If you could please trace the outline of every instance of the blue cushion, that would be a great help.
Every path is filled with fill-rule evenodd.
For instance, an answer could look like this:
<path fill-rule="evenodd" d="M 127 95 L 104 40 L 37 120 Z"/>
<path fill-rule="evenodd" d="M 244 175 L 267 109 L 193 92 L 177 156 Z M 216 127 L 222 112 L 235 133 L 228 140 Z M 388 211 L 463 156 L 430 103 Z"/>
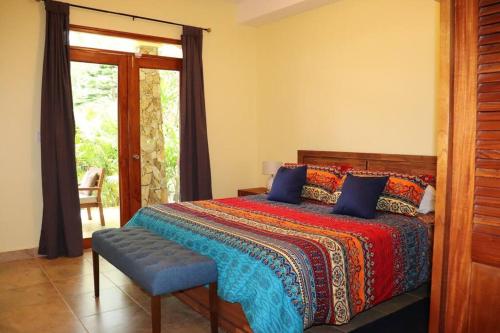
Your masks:
<path fill-rule="evenodd" d="M 302 188 L 306 181 L 307 169 L 307 165 L 294 168 L 279 167 L 274 179 L 271 190 L 268 196 L 268 200 L 277 201 L 295 204 L 299 204 L 301 201 L 301 196 Z"/>
<path fill-rule="evenodd" d="M 163 238 L 142 228 L 119 228 L 117 229 L 107 229 L 94 232 L 92 236 L 92 245 L 93 249 L 152 295 L 160 295 L 203 285 L 217 281 L 217 270 L 215 262 L 210 258 L 196 253 L 172 241 Z"/>
<path fill-rule="evenodd" d="M 375 217 L 375 213 L 378 200 L 385 187 L 389 177 L 359 177 L 348 174 L 346 179 L 343 185 L 341 194 L 332 212 L 332 213 L 360 217 L 370 219 Z"/>

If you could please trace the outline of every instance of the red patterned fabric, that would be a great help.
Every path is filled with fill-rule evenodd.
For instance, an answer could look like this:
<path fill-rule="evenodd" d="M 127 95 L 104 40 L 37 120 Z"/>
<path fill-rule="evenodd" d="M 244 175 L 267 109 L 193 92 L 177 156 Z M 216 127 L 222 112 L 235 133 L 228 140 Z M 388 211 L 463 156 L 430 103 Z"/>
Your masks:
<path fill-rule="evenodd" d="M 188 202 L 148 207 L 139 211 L 127 226 L 142 226 L 216 260 L 219 277 L 219 295 L 229 301 L 244 304 L 249 313 L 251 328 L 257 332 L 285 332 L 292 322 L 301 322 L 304 329 L 316 324 L 345 324 L 355 315 L 389 298 L 414 288 L 428 279 L 429 267 L 429 252 L 428 227 L 417 218 L 382 213 L 372 220 L 368 220 L 331 214 L 331 207 L 308 203 L 294 205 L 269 201 L 262 195 L 204 201 Z M 264 265 L 271 271 L 273 280 L 279 279 L 286 300 L 270 291 L 270 282 L 262 283 L 264 277 L 260 269 Z M 302 318 L 280 322 L 280 310 L 291 305 L 294 309 L 287 314 Z M 261 283 L 245 283 L 245 281 L 261 281 Z M 258 312 L 265 307 L 265 312 Z M 292 331 L 299 331 L 299 326 Z"/>

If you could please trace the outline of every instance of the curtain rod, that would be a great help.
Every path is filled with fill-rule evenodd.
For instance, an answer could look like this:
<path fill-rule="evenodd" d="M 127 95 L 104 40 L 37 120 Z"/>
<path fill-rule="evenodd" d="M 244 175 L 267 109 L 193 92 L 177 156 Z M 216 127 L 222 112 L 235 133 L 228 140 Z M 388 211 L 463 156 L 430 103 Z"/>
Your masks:
<path fill-rule="evenodd" d="M 128 17 L 132 18 L 133 20 L 138 19 L 150 21 L 167 24 L 179 26 L 181 26 L 182 27 L 186 25 L 179 23 L 151 18 L 140 16 L 125 13 L 112 11 L 96 8 L 67 3 L 70 7 L 73 7 L 88 10 L 111 14 Z M 197 27 L 207 32 L 211 32 L 211 28 L 205 28 Z M 41 2 L 46 0 L 35 0 L 39 2 Z"/>

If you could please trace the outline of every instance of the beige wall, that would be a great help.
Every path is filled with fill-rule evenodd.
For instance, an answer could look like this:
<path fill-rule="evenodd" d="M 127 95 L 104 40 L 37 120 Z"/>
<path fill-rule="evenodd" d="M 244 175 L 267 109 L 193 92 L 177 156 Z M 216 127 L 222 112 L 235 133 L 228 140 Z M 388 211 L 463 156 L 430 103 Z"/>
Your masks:
<path fill-rule="evenodd" d="M 433 0 L 342 0 L 329 5 L 261 27 L 258 31 L 258 66 L 259 160 L 274 159 L 285 161 L 295 161 L 297 149 L 335 150 L 342 151 L 435 155 L 436 127 L 436 66 L 438 42 L 439 3 Z"/>
<path fill-rule="evenodd" d="M 257 143 L 255 137 L 257 122 L 255 103 L 256 63 L 256 33 L 254 28 L 235 24 L 235 9 L 232 2 L 224 0 L 201 1 L 197 0 L 71 0 L 70 2 L 153 17 L 157 17 L 194 25 L 210 27 L 214 30 L 204 37 L 204 57 L 208 127 L 212 169 L 213 190 L 216 197 L 235 196 L 237 187 L 254 186 L 260 173 L 257 157 Z M 0 0 L 0 43 L 3 51 L 0 57 L 0 94 L 1 98 L 0 123 L 1 168 L 0 177 L 0 252 L 37 246 L 39 236 L 42 207 L 40 171 L 40 147 L 35 136 L 39 128 L 40 114 L 41 67 L 43 59 L 44 17 L 43 5 L 32 0 Z M 71 9 L 71 23 L 170 37 L 180 37 L 180 29 L 175 27 L 76 9 Z"/>
<path fill-rule="evenodd" d="M 297 149 L 318 149 L 369 152 L 435 154 L 435 101 L 438 17 L 438 3 L 432 0 L 344 0 L 255 29 L 236 24 L 235 8 L 231 0 L 71 0 L 70 2 L 177 21 L 187 24 L 213 27 L 213 33 L 205 34 L 204 57 L 207 113 L 214 193 L 215 197 L 232 196 L 238 187 L 265 185 L 260 172 L 261 161 L 266 159 L 295 161 Z M 3 50 L 0 60 L 0 185 L 0 252 L 33 247 L 38 244 L 42 207 L 40 172 L 40 147 L 36 137 L 39 126 L 39 113 L 44 30 L 43 6 L 33 0 L 0 0 L 0 44 Z M 179 37 L 179 29 L 159 24 L 72 9 L 71 23 L 162 36 Z"/>

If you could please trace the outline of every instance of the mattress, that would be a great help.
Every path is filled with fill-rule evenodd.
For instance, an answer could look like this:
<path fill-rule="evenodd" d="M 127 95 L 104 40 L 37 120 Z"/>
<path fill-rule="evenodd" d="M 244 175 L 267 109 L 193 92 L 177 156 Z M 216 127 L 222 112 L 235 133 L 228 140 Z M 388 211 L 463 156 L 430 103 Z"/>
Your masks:
<path fill-rule="evenodd" d="M 331 214 L 331 207 L 309 202 L 296 205 L 268 201 L 264 195 L 252 196 L 151 206 L 141 209 L 125 227 L 142 227 L 187 247 L 198 253 L 209 256 L 217 263 L 218 275 L 218 296 L 227 301 L 240 303 L 253 332 L 300 332 L 314 324 L 345 324 L 357 314 L 392 297 L 415 288 L 428 280 L 430 247 L 428 225 L 417 218 L 387 213 L 378 213 L 375 219 L 370 220 Z"/>

